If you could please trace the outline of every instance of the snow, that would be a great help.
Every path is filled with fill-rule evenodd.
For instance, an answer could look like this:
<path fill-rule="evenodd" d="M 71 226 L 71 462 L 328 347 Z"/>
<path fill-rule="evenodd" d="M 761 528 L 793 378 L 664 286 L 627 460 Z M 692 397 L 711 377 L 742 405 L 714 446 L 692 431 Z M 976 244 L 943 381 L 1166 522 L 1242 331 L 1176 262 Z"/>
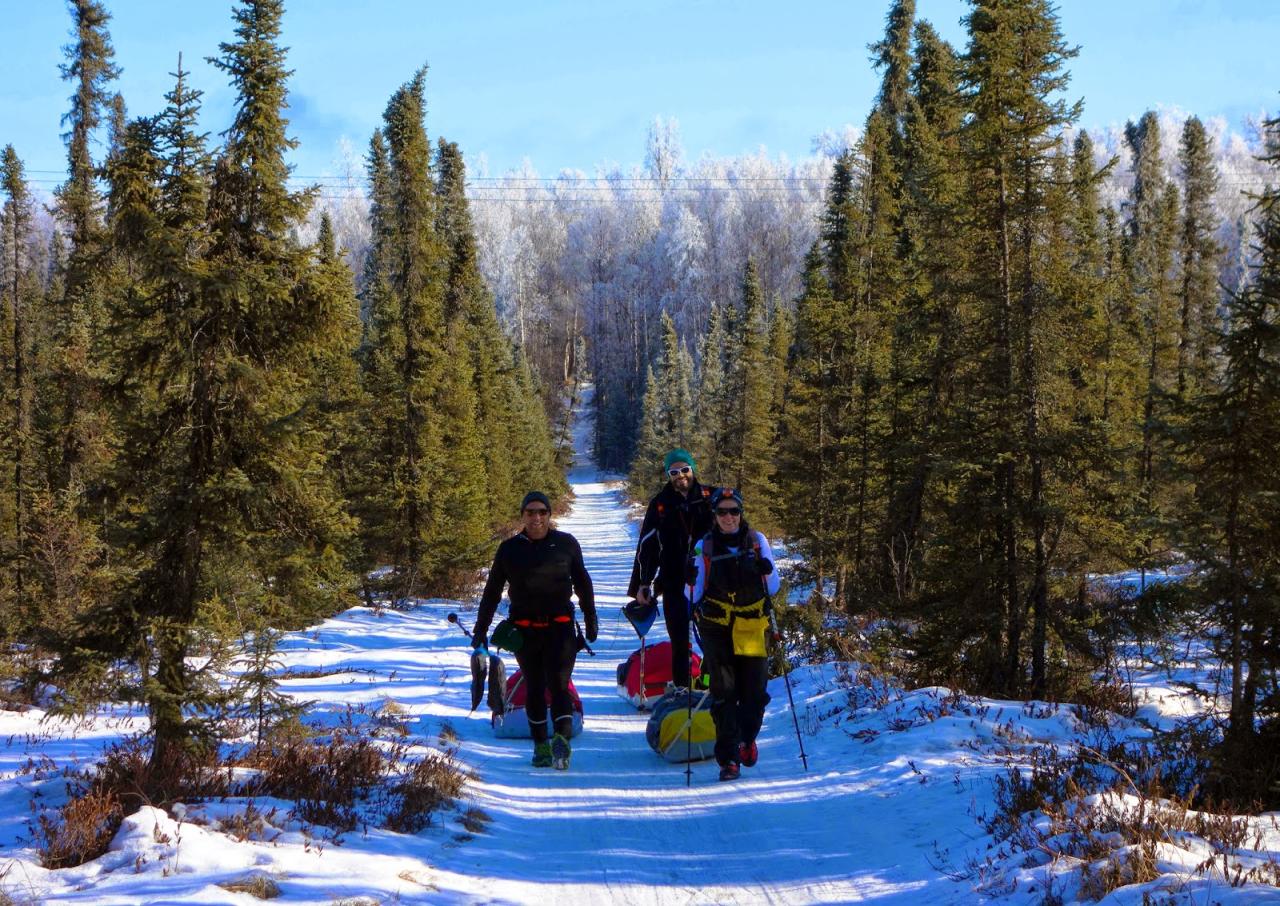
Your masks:
<path fill-rule="evenodd" d="M 288 693 L 310 703 L 307 720 L 337 725 L 350 706 L 398 704 L 415 753 L 438 752 L 442 730 L 456 733 L 459 761 L 474 774 L 456 808 L 416 836 L 369 828 L 328 841 L 290 816 L 288 802 L 258 799 L 246 823 L 246 801 L 187 803 L 168 812 L 148 807 L 127 818 L 106 856 L 75 868 L 46 871 L 26 838 L 31 796 L 51 807 L 66 797 L 59 768 L 91 762 L 105 745 L 145 726 L 141 716 L 122 707 L 107 708 L 80 726 L 46 719 L 42 711 L 0 712 L 0 888 L 16 901 L 90 904 L 259 902 L 218 885 L 265 877 L 279 885 L 281 903 L 493 903 L 734 904 L 1043 902 L 1048 885 L 1069 902 L 1081 894 L 1070 860 L 999 848 L 978 821 L 993 809 L 992 783 L 1016 760 L 1046 746 L 1073 746 L 1093 732 L 1070 707 L 970 698 L 939 688 L 903 690 L 848 663 L 797 666 L 790 676 L 798 714 L 792 715 L 783 678 L 773 679 L 757 764 L 733 784 L 720 784 L 713 761 L 694 764 L 688 787 L 684 766 L 667 764 L 651 752 L 644 739 L 645 717 L 615 694 L 615 668 L 639 643 L 622 613 L 637 525 L 623 498 L 620 480 L 581 461 L 569 474 L 576 500 L 558 526 L 579 538 L 595 585 L 601 620 L 595 658 L 581 654 L 573 677 L 585 705 L 586 723 L 567 773 L 530 767 L 531 743 L 494 738 L 484 708 L 470 713 L 468 641 L 445 617 L 455 609 L 469 625 L 475 604 L 431 599 L 399 612 L 355 607 L 308 631 L 286 636 L 279 649 Z M 1210 854 L 1204 842 L 1189 835 L 1159 846 L 1160 880 L 1114 890 L 1104 903 L 1142 903 L 1143 892 L 1189 903 L 1280 902 L 1276 888 L 1231 888 L 1219 873 L 1196 877 L 1193 870 Z M 1280 851 L 1280 834 L 1260 825 L 1260 862 Z M 475 807 L 493 819 L 482 831 L 466 831 L 461 814 Z M 1109 732 L 1143 738 L 1150 732 L 1141 722 L 1114 720 Z M 807 773 L 798 755 L 797 725 L 808 757 Z M 955 879 L 974 863 L 987 866 L 983 873 Z M 38 771 L 26 767 L 30 758 L 48 760 Z M 576 449 L 586 449 L 583 419 Z M 664 635 L 658 620 L 649 641 Z M 249 832 L 222 832 L 244 824 Z"/>

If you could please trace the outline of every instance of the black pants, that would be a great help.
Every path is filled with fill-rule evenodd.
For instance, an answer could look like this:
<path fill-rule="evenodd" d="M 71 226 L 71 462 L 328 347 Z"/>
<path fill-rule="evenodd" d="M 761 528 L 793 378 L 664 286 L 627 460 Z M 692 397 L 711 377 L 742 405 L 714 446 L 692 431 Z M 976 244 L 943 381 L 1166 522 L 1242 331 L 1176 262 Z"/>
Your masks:
<path fill-rule="evenodd" d="M 523 674 L 526 687 L 526 711 L 535 743 L 548 740 L 547 713 L 547 691 L 550 690 L 551 716 L 555 731 L 567 738 L 572 734 L 574 709 L 569 684 L 577 653 L 577 642 L 573 622 L 552 623 L 546 628 L 522 628 L 523 643 L 515 657 Z"/>
<path fill-rule="evenodd" d="M 674 584 L 669 586 L 664 584 L 662 588 L 662 610 L 672 648 L 672 679 L 676 687 L 685 688 L 689 685 L 690 641 L 690 615 L 684 584 Z"/>
<path fill-rule="evenodd" d="M 738 745 L 754 743 L 762 725 L 765 707 L 771 699 L 767 691 L 768 671 L 768 658 L 735 655 L 729 628 L 700 619 L 699 630 L 705 659 L 703 667 L 709 678 L 712 699 L 711 710 L 716 729 L 715 757 L 721 766 L 738 759 Z"/>

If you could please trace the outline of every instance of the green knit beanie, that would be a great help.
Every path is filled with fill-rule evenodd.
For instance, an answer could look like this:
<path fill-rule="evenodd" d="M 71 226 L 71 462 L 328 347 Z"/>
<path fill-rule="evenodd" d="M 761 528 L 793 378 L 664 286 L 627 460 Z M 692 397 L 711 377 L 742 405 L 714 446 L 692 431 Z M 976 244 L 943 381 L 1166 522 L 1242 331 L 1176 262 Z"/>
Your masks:
<path fill-rule="evenodd" d="M 691 468 L 696 472 L 696 464 L 691 454 L 687 451 L 681 448 L 675 448 L 666 454 L 663 461 L 663 467 L 664 471 L 669 471 L 673 463 L 680 462 L 688 463 Z"/>

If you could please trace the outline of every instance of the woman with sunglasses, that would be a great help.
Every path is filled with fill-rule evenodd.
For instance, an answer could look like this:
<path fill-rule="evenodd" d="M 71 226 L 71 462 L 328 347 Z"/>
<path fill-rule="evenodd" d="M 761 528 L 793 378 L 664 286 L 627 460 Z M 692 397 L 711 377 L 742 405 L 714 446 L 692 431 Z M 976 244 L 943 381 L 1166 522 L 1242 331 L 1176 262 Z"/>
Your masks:
<path fill-rule="evenodd" d="M 569 684 L 578 649 L 571 594 L 576 592 L 583 615 L 587 642 L 596 641 L 598 628 L 592 581 L 585 568 L 580 544 L 572 535 L 552 528 L 550 500 L 541 491 L 530 491 L 521 504 L 522 530 L 499 546 L 483 592 L 473 633 L 473 647 L 487 647 L 487 634 L 505 586 L 509 586 L 509 619 L 520 631 L 521 643 L 515 655 L 527 685 L 526 711 L 534 742 L 533 766 L 568 769 L 574 710 Z M 550 689 L 553 735 L 549 741 L 546 693 Z"/>
<path fill-rule="evenodd" d="M 690 578 L 695 612 L 712 699 L 711 710 L 716 729 L 715 756 L 720 767 L 720 781 L 737 780 L 741 766 L 754 767 L 758 757 L 756 739 L 762 725 L 764 710 L 769 701 L 766 641 L 771 596 L 780 589 L 771 549 L 764 535 L 751 529 L 744 517 L 742 496 L 733 488 L 719 488 L 711 497 L 714 526 L 696 545 Z"/>

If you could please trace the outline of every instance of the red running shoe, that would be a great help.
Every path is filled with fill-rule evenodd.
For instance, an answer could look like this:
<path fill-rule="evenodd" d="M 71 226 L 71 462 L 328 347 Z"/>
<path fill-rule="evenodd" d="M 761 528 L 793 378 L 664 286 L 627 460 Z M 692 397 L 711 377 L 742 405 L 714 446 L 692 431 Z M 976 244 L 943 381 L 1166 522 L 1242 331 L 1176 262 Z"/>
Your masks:
<path fill-rule="evenodd" d="M 723 782 L 726 781 L 732 781 L 738 779 L 740 775 L 740 770 L 738 762 L 730 762 L 720 767 L 719 780 Z"/>
<path fill-rule="evenodd" d="M 738 750 L 739 760 L 742 766 L 747 767 L 753 767 L 757 763 L 758 757 L 758 748 L 756 742 L 748 743 L 741 743 Z"/>

